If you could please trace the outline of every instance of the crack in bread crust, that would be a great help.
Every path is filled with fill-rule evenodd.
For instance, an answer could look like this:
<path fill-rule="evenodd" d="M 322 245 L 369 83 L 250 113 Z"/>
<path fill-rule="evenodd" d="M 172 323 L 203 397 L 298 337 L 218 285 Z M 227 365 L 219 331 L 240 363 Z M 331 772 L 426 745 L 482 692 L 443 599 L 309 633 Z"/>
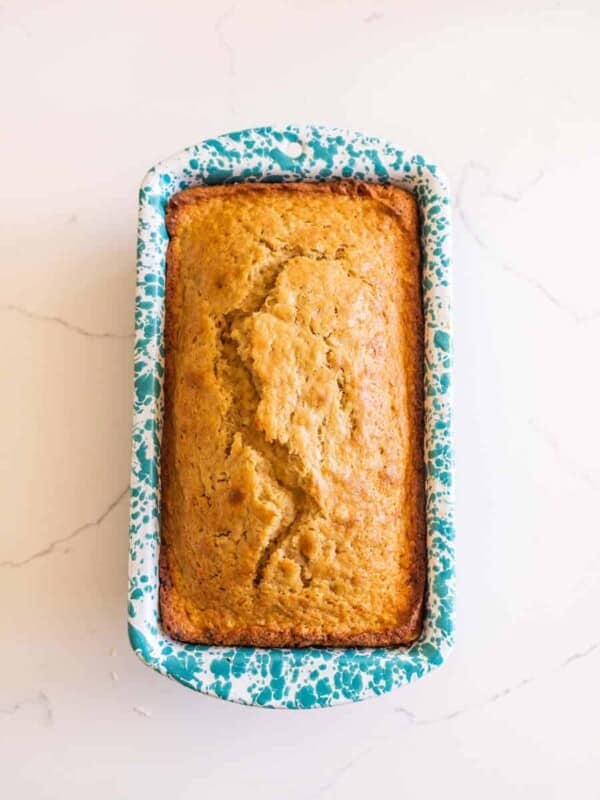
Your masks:
<path fill-rule="evenodd" d="M 280 528 L 274 537 L 270 540 L 262 551 L 260 555 L 257 563 L 253 582 L 256 587 L 259 587 L 265 576 L 265 572 L 272 557 L 275 552 L 282 547 L 285 542 L 290 536 L 302 512 L 302 508 L 297 508 L 291 523 Z"/>
<path fill-rule="evenodd" d="M 289 524 L 282 524 L 260 552 L 257 562 L 253 582 L 255 587 L 259 587 L 265 577 L 265 573 L 274 553 L 281 550 L 296 528 L 299 520 L 303 515 L 310 515 L 311 506 L 319 512 L 318 503 L 310 497 L 302 486 L 302 475 L 299 463 L 294 469 L 295 454 L 285 445 L 279 442 L 268 442 L 264 432 L 253 425 L 261 398 L 261 387 L 260 382 L 250 364 L 241 357 L 238 344 L 232 334 L 234 327 L 252 315 L 263 311 L 280 276 L 291 259 L 306 256 L 299 247 L 295 249 L 278 263 L 277 269 L 267 282 L 261 298 L 256 302 L 254 310 L 248 311 L 233 310 L 224 315 L 222 322 L 217 323 L 221 356 L 229 366 L 244 371 L 254 391 L 252 402 L 253 407 L 247 420 L 238 421 L 238 431 L 232 426 L 226 452 L 231 453 L 231 444 L 236 433 L 240 433 L 244 441 L 259 451 L 268 462 L 278 483 L 293 496 L 295 509 L 294 516 Z M 303 585 L 308 586 L 311 580 L 306 573 L 306 565 L 303 561 L 301 565 L 301 578 Z M 285 471 L 281 468 L 283 464 L 287 465 Z"/>

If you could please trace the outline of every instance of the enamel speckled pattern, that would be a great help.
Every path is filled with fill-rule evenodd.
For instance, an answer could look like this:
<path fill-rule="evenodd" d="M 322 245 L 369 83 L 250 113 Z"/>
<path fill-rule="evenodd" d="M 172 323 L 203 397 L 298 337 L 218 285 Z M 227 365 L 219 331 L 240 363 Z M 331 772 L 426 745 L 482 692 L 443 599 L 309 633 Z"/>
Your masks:
<path fill-rule="evenodd" d="M 281 708 L 313 708 L 355 701 L 386 692 L 423 675 L 443 662 L 452 644 L 454 623 L 453 474 L 451 423 L 450 242 L 450 208 L 447 185 L 436 166 L 421 157 L 371 137 L 330 128 L 289 126 L 281 129 L 261 128 L 227 134 L 198 143 L 150 169 L 141 186 L 138 234 L 133 448 L 131 486 L 129 576 L 129 636 L 133 649 L 147 665 L 193 689 L 235 702 Z M 413 191 L 419 203 L 422 221 L 423 280 L 426 333 L 425 354 L 428 586 L 424 631 L 418 643 L 402 648 L 345 648 L 267 649 L 185 645 L 171 640 L 161 631 L 158 604 L 159 500 L 159 459 L 162 417 L 163 339 L 166 246 L 165 209 L 171 194 L 193 185 L 239 181 L 332 180 L 353 177 L 372 182 L 392 182 Z"/>

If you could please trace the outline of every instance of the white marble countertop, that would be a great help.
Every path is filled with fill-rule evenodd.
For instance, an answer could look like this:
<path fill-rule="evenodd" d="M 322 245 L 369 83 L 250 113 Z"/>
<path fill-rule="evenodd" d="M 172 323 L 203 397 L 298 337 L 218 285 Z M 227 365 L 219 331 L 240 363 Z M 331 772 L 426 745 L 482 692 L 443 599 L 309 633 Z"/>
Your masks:
<path fill-rule="evenodd" d="M 385 796 L 519 798 L 600 798 L 600 642 L 599 406 L 600 270 L 597 245 L 600 120 L 600 8 L 595 1 L 566 3 L 505 0 L 396 2 L 204 2 L 7 0 L 0 10 L 0 64 L 3 80 L 0 322 L 3 342 L 0 579 L 0 762 L 5 796 L 29 800 L 231 797 L 300 800 Z M 244 708 L 194 694 L 146 669 L 129 650 L 125 622 L 128 482 L 132 383 L 132 341 L 137 187 L 148 165 L 190 143 L 224 131 L 272 122 L 317 122 L 363 130 L 426 153 L 447 171 L 455 199 L 455 294 L 458 611 L 457 645 L 448 665 L 420 682 L 377 700 L 323 711 L 277 712 Z"/>

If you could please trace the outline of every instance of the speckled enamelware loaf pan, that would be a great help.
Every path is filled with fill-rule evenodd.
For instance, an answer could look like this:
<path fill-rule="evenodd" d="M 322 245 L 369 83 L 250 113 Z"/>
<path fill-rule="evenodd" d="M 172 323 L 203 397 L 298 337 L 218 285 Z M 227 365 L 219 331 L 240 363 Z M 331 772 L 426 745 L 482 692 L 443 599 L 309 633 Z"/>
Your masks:
<path fill-rule="evenodd" d="M 147 665 L 193 689 L 225 699 L 267 707 L 308 708 L 333 705 L 381 694 L 423 675 L 443 662 L 452 644 L 454 621 L 454 577 L 451 414 L 450 279 L 450 210 L 447 185 L 437 168 L 423 157 L 364 135 L 331 128 L 291 126 L 279 129 L 261 128 L 232 133 L 201 142 L 154 166 L 145 177 L 140 192 L 137 268 L 134 414 L 129 565 L 129 636 L 133 649 Z M 420 205 L 425 329 L 425 438 L 428 570 L 428 582 L 424 627 L 420 639 L 410 647 L 271 649 L 186 645 L 171 639 L 161 631 L 158 597 L 158 562 L 160 539 L 159 465 L 162 421 L 163 335 L 167 233 L 165 225 L 166 204 L 173 193 L 193 185 L 248 181 L 334 180 L 351 177 L 371 182 L 393 183 L 412 191 Z"/>

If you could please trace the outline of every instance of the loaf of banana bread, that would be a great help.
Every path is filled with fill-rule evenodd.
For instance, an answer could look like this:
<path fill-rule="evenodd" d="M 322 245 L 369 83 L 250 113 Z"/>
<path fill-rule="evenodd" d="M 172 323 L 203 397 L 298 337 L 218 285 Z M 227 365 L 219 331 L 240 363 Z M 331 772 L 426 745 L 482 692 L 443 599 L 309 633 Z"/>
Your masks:
<path fill-rule="evenodd" d="M 423 445 L 423 333 L 417 204 L 411 194 L 397 187 L 342 181 L 322 183 L 246 183 L 188 189 L 175 195 L 168 205 L 167 224 L 170 240 L 167 262 L 164 409 L 161 464 L 160 608 L 163 628 L 173 637 L 186 642 L 265 646 L 408 644 L 420 634 L 425 580 L 425 527 Z"/>

